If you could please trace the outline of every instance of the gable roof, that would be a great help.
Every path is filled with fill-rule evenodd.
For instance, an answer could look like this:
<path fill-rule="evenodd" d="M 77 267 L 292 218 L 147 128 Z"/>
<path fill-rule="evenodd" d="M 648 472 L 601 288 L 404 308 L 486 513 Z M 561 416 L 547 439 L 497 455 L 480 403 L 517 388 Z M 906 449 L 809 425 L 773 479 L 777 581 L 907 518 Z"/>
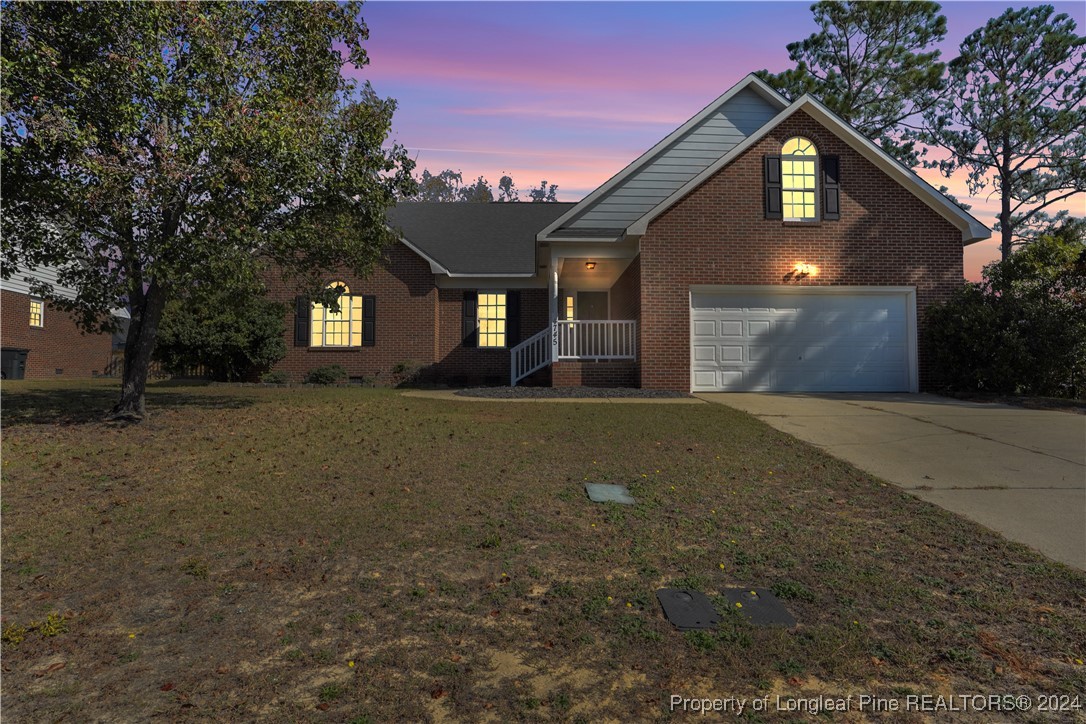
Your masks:
<path fill-rule="evenodd" d="M 477 203 L 403 202 L 388 210 L 389 225 L 400 232 L 402 241 L 431 264 L 432 271 L 452 276 L 482 276 L 528 277 L 536 275 L 536 233 L 575 205 L 571 203 Z"/>
<path fill-rule="evenodd" d="M 803 111 L 821 123 L 847 144 L 961 231 L 963 244 L 967 245 L 991 237 L 991 230 L 920 177 L 895 159 L 810 95 L 805 94 L 779 113 L 775 118 L 694 177 L 626 228 L 626 233 L 633 236 L 644 234 L 649 223 L 703 183 L 764 137 L 775 127 L 798 112 Z"/>
<path fill-rule="evenodd" d="M 625 227 L 656 206 L 678 188 L 751 134 L 761 128 L 789 104 L 787 100 L 754 75 L 750 74 L 583 199 L 537 234 L 540 240 L 599 240 L 603 237 L 617 238 L 622 236 Z"/>

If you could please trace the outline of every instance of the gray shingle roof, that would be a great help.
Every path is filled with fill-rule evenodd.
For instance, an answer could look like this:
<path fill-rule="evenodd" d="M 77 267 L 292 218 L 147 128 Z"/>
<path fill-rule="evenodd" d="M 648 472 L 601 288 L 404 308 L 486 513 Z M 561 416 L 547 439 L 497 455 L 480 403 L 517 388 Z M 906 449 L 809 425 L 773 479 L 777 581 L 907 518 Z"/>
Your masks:
<path fill-rule="evenodd" d="M 388 211 L 389 224 L 399 231 L 406 240 L 454 274 L 474 275 L 532 274 L 536 272 L 535 235 L 575 205 L 571 203 L 464 203 L 404 202 Z"/>

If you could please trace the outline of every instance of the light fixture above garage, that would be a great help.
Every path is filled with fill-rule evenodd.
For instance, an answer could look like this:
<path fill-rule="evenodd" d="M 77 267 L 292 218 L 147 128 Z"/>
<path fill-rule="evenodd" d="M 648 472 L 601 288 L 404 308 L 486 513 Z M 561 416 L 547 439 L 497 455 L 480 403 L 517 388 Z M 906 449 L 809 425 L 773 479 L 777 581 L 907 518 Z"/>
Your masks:
<path fill-rule="evenodd" d="M 819 270 L 818 266 L 804 262 L 797 262 L 792 269 L 792 274 L 797 278 L 813 277 L 819 275 Z"/>
<path fill-rule="evenodd" d="M 587 261 L 585 264 L 586 269 L 591 270 L 595 269 L 596 265 L 596 262 L 592 261 Z"/>

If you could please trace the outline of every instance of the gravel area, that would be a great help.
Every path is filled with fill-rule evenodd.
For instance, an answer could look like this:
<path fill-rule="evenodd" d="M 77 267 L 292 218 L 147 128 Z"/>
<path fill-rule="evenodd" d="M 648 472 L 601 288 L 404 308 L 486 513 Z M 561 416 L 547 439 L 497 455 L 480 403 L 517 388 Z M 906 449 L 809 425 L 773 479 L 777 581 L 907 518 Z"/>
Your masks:
<path fill-rule="evenodd" d="M 689 395 L 673 391 L 626 388 L 560 387 L 532 387 L 526 386 L 506 387 L 487 387 L 459 390 L 454 394 L 470 397 L 510 399 L 549 398 L 683 398 Z"/>

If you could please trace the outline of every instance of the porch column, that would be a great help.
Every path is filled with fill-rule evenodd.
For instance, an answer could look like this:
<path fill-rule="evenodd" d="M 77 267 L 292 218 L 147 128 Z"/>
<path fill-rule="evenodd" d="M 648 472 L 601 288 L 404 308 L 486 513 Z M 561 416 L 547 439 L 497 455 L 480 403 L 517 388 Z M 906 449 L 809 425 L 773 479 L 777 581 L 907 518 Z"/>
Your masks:
<path fill-rule="evenodd" d="M 551 273 L 549 284 L 549 314 L 551 337 L 551 359 L 552 363 L 557 361 L 559 353 L 559 340 L 558 336 L 559 332 L 557 323 L 559 306 L 558 293 L 558 261 L 556 255 L 552 254 L 550 267 Z"/>

